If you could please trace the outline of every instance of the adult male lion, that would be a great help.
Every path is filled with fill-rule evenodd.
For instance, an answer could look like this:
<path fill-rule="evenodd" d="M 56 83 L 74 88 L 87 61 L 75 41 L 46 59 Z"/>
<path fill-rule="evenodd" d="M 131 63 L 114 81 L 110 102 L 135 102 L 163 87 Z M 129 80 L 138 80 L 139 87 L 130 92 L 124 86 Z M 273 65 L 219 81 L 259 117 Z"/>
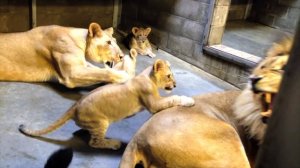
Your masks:
<path fill-rule="evenodd" d="M 57 80 L 69 88 L 92 85 L 102 82 L 108 82 L 119 83 L 128 80 L 128 74 L 124 72 L 115 70 L 108 68 L 100 68 L 91 64 L 89 61 L 100 63 L 109 63 L 118 62 L 123 54 L 116 42 L 115 38 L 112 37 L 113 32 L 113 28 L 102 30 L 99 24 L 95 23 L 91 23 L 88 29 L 75 28 L 58 26 L 54 25 L 50 26 L 41 26 L 25 32 L 15 33 L 0 34 L 0 81 L 7 81 L 40 82 L 46 81 Z"/>
<path fill-rule="evenodd" d="M 211 93 L 194 97 L 195 105 L 189 108 L 175 107 L 162 111 L 149 119 L 137 132 L 128 145 L 125 151 L 120 164 L 120 168 L 133 168 L 139 164 L 146 168 L 214 168 L 247 168 L 254 165 L 254 160 L 256 152 L 254 147 L 262 141 L 265 131 L 266 125 L 262 120 L 263 117 L 269 117 L 272 111 L 273 98 L 278 91 L 278 87 L 280 83 L 284 66 L 286 64 L 292 42 L 289 39 L 280 44 L 276 44 L 268 53 L 268 56 L 255 69 L 251 77 L 251 85 L 242 91 L 228 91 L 216 93 Z"/>

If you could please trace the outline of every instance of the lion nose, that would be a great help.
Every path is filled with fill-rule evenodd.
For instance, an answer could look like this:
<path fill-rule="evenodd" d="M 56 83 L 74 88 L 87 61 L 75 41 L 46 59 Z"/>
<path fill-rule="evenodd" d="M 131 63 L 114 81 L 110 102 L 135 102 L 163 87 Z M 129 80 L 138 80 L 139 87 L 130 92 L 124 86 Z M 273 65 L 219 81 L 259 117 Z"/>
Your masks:
<path fill-rule="evenodd" d="M 251 84 L 254 86 L 258 81 L 262 79 L 262 77 L 253 76 L 251 77 L 250 78 Z"/>
<path fill-rule="evenodd" d="M 176 86 L 176 82 L 173 83 L 175 89 Z"/>
<path fill-rule="evenodd" d="M 249 76 L 251 77 L 249 78 L 251 83 L 251 87 L 252 89 L 255 93 L 259 91 L 257 90 L 255 85 L 256 85 L 258 81 L 262 79 L 262 77 L 253 76 Z"/>

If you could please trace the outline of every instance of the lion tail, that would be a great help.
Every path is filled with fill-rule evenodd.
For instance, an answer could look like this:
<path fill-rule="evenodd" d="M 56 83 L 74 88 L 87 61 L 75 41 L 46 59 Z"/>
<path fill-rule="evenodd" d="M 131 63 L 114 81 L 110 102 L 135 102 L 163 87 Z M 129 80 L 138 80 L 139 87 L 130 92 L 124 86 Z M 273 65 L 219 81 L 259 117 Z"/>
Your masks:
<path fill-rule="evenodd" d="M 36 137 L 41 135 L 46 134 L 53 131 L 57 129 L 63 125 L 69 120 L 73 117 L 76 110 L 76 104 L 75 104 L 60 118 L 56 121 L 46 128 L 39 130 L 33 130 L 27 129 L 25 125 L 23 125 L 23 124 L 19 126 L 19 131 L 24 134 L 28 136 Z"/>
<path fill-rule="evenodd" d="M 120 163 L 119 168 L 128 168 L 141 167 L 145 167 L 145 168 L 149 167 L 147 162 L 144 156 L 144 154 L 143 152 L 139 150 L 138 145 L 135 141 L 135 139 L 133 139 L 127 146 L 124 152 Z"/>

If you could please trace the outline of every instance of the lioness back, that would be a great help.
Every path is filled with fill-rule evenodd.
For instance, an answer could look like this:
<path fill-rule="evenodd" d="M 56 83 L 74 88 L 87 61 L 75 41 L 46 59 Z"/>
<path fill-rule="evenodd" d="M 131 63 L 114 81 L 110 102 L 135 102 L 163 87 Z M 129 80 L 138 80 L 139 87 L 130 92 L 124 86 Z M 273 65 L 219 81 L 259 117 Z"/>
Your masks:
<path fill-rule="evenodd" d="M 56 63 L 52 58 L 54 52 L 68 52 L 72 46 L 72 45 L 76 45 L 74 41 L 80 42 L 82 50 L 76 49 L 77 55 L 84 55 L 84 50 L 85 46 L 84 41 L 84 36 L 80 37 L 83 39 L 74 39 L 70 34 L 87 34 L 87 30 L 76 28 L 63 27 L 54 25 L 50 26 L 43 26 L 35 28 L 26 32 L 14 33 L 10 33 L 0 34 L 0 56 L 1 67 L 0 70 L 0 80 L 11 81 L 25 81 L 29 82 L 42 81 L 48 81 L 55 78 L 55 76 L 59 75 L 56 71 L 54 66 Z"/>
<path fill-rule="evenodd" d="M 195 105 L 189 108 L 175 107 L 162 111 L 149 119 L 137 132 L 128 145 L 124 153 L 120 164 L 120 168 L 134 168 L 137 164 L 141 164 L 145 167 L 178 168 L 197 167 L 195 168 L 217 167 L 248 168 L 249 164 L 238 135 L 234 128 L 229 124 L 223 121 L 227 119 L 223 113 L 231 110 L 230 106 L 235 100 L 240 93 L 239 91 L 234 92 L 215 93 L 194 97 Z M 220 101 L 216 101 L 215 97 L 227 98 Z M 218 144 L 217 146 L 213 144 Z"/>

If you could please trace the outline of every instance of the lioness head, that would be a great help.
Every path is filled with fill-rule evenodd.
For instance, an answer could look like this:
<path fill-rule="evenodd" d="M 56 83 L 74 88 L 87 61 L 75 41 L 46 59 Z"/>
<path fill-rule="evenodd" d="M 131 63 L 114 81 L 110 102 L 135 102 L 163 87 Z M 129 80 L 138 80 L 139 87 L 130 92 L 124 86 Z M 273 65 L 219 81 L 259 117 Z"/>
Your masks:
<path fill-rule="evenodd" d="M 151 30 L 151 28 L 149 27 L 144 29 L 144 28 L 133 27 L 132 30 L 132 32 L 135 38 L 138 42 L 142 42 L 142 43 L 146 41 L 149 34 L 150 34 Z"/>
<path fill-rule="evenodd" d="M 124 55 L 123 53 L 117 44 L 116 39 L 112 36 L 114 31 L 113 32 L 113 28 L 109 28 L 104 30 L 102 30 L 99 24 L 95 23 L 91 23 L 89 26 L 88 31 L 86 47 L 86 57 L 91 61 L 98 63 L 106 63 L 112 66 L 114 62 L 115 63 L 119 62 L 120 60 Z"/>
<path fill-rule="evenodd" d="M 157 87 L 162 89 L 169 90 L 169 91 L 176 87 L 176 83 L 172 72 L 170 68 L 170 64 L 168 61 L 164 61 L 164 60 L 159 59 L 157 60 L 156 60 L 153 66 L 153 75 L 152 75 L 154 79 L 153 79 L 157 86 Z"/>
<path fill-rule="evenodd" d="M 113 68 L 113 69 L 122 70 L 126 72 L 130 75 L 131 78 L 135 76 L 136 63 L 137 51 L 135 49 L 131 49 L 129 55 L 125 55 L 121 60 L 121 62 L 117 63 Z"/>

